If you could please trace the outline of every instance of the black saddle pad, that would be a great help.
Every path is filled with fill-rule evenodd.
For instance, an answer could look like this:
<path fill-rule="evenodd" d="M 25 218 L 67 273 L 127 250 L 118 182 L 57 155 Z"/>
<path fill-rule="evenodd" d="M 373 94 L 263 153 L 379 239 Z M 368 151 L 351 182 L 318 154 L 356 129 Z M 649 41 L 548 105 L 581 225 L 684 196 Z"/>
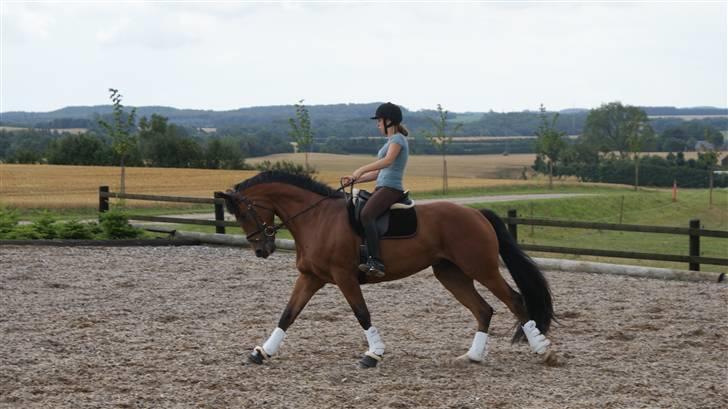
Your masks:
<path fill-rule="evenodd" d="M 377 224 L 381 239 L 396 239 L 409 238 L 415 236 L 417 232 L 417 222 L 416 207 L 404 209 L 390 209 L 377 219 Z M 355 206 L 353 199 L 349 197 L 348 204 L 349 219 L 351 225 L 355 231 L 360 237 L 364 238 L 364 230 L 359 221 L 358 213 L 363 209 L 364 200 Z"/>
<path fill-rule="evenodd" d="M 391 238 L 406 238 L 413 237 L 417 232 L 417 217 L 415 207 L 405 209 L 390 209 L 388 212 L 390 217 L 384 219 L 389 223 L 382 223 L 386 228 L 379 227 L 380 232 L 382 239 Z M 378 221 L 378 225 L 382 219 L 381 217 Z M 383 234 L 381 234 L 381 230 L 385 230 Z"/>

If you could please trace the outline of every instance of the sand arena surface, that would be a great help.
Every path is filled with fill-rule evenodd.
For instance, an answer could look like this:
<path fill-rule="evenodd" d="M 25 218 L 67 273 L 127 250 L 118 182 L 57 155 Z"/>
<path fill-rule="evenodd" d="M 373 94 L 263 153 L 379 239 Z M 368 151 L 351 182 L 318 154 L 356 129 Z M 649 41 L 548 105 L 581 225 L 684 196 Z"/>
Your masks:
<path fill-rule="evenodd" d="M 255 259 L 249 250 L 219 247 L 71 248 L 7 246 L 0 248 L 0 408 L 417 408 L 682 408 L 728 408 L 728 286 L 716 284 L 676 282 L 548 271 L 561 324 L 555 325 L 550 336 L 561 356 L 562 367 L 547 367 L 523 344 L 509 344 L 514 318 L 484 287 L 479 290 L 496 309 L 491 328 L 491 349 L 485 365 L 453 364 L 451 359 L 468 351 L 475 329 L 475 320 L 427 271 L 401 281 L 363 287 L 374 321 L 388 346 L 384 362 L 375 370 L 360 370 L 355 365 L 366 348 L 366 338 L 337 287 L 327 286 L 316 295 L 290 330 L 278 356 L 263 366 L 244 364 L 247 353 L 273 331 L 296 277 L 293 253 L 277 253 L 267 260 Z"/>

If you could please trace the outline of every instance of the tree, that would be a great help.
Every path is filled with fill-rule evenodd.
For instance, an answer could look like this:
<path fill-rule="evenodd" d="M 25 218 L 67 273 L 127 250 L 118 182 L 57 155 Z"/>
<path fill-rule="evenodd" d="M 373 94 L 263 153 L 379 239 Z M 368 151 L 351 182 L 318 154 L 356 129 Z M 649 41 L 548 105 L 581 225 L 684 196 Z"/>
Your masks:
<path fill-rule="evenodd" d="M 205 167 L 215 169 L 244 169 L 245 167 L 244 159 L 238 147 L 232 140 L 221 140 L 220 138 L 214 137 L 209 140 L 205 152 Z"/>
<path fill-rule="evenodd" d="M 645 121 L 629 121 L 627 125 L 628 143 L 630 152 L 633 156 L 635 167 L 634 190 L 637 190 L 639 185 L 639 177 L 640 153 L 655 142 L 655 137 L 653 129 L 646 121 L 646 116 L 643 111 L 642 113 L 644 115 Z"/>
<path fill-rule="evenodd" d="M 72 134 L 67 134 L 63 137 L 52 142 L 47 152 L 47 156 L 49 164 L 80 165 L 104 165 L 108 163 L 112 155 L 110 148 L 97 137 L 91 134 L 84 133 L 76 135 Z"/>
<path fill-rule="evenodd" d="M 120 190 L 123 195 L 125 192 L 125 160 L 128 153 L 136 145 L 136 135 L 131 132 L 134 130 L 134 119 L 137 108 L 133 108 L 129 114 L 125 114 L 122 103 L 122 96 L 117 89 L 109 88 L 110 98 L 113 103 L 113 120 L 111 124 L 104 120 L 99 120 L 99 124 L 104 128 L 112 140 L 112 148 L 120 157 L 121 176 L 120 177 Z"/>
<path fill-rule="evenodd" d="M 704 152 L 698 152 L 698 158 L 697 165 L 708 170 L 709 178 L 709 207 L 712 207 L 713 201 L 714 173 L 720 161 L 722 154 L 719 147 L 714 146 Z"/>
<path fill-rule="evenodd" d="M 435 119 L 428 117 L 428 120 L 434 128 L 434 133 L 425 132 L 425 135 L 428 140 L 435 148 L 442 157 L 443 163 L 443 194 L 447 194 L 448 188 L 447 163 L 446 158 L 447 150 L 452 141 L 453 134 L 457 132 L 462 126 L 462 124 L 457 124 L 451 132 L 447 133 L 447 121 L 448 111 L 443 109 L 441 105 L 438 103 L 436 112 L 439 117 Z"/>
<path fill-rule="evenodd" d="M 303 104 L 304 100 L 302 99 L 295 105 L 296 113 L 296 118 L 289 118 L 289 123 L 291 128 L 290 135 L 297 145 L 298 149 L 303 151 L 305 156 L 305 166 L 307 170 L 309 167 L 308 157 L 313 141 L 313 134 L 311 127 L 310 117 L 306 106 Z"/>
<path fill-rule="evenodd" d="M 538 157 L 546 158 L 547 170 L 549 178 L 549 189 L 553 189 L 552 181 L 554 164 L 559 160 L 566 144 L 562 138 L 566 132 L 556 130 L 555 125 L 560 114 L 555 113 L 552 117 L 550 122 L 547 116 L 545 107 L 540 104 L 540 109 L 541 123 L 536 131 L 537 140 L 535 146 Z"/>
<path fill-rule="evenodd" d="M 624 106 L 619 102 L 613 102 L 608 104 L 603 104 L 599 108 L 591 110 L 587 117 L 583 134 L 587 142 L 592 145 L 598 150 L 606 154 L 617 151 L 622 159 L 626 158 L 630 150 L 630 138 L 634 138 L 633 134 L 638 130 L 648 129 L 648 118 L 644 111 L 637 107 L 631 106 Z"/>
<path fill-rule="evenodd" d="M 194 139 L 188 136 L 185 129 L 173 124 L 168 124 L 168 118 L 154 113 L 149 120 L 143 116 L 139 122 L 139 137 L 145 163 L 150 166 L 165 167 L 207 167 L 207 154 L 201 145 Z M 235 152 L 236 148 L 232 148 L 231 153 Z M 214 154 L 220 154 L 219 150 Z"/>

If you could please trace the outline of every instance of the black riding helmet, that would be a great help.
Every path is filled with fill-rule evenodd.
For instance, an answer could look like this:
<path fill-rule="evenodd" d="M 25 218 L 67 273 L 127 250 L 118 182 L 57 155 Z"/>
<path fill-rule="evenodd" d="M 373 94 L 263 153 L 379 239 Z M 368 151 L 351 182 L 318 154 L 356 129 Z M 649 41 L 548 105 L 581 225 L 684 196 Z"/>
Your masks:
<path fill-rule="evenodd" d="M 386 102 L 388 103 L 381 104 L 377 109 L 374 117 L 371 117 L 371 119 L 384 119 L 385 133 L 389 127 L 397 125 L 401 123 L 403 118 L 401 109 L 396 105 L 390 102 Z"/>

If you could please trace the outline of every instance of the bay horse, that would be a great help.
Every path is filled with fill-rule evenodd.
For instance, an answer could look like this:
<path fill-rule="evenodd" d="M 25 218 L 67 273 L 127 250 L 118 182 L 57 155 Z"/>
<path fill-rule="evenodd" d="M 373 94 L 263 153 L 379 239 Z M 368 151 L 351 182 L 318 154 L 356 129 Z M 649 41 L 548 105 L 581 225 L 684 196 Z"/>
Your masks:
<path fill-rule="evenodd" d="M 419 230 L 413 238 L 381 241 L 381 253 L 386 269 L 385 277 L 366 279 L 371 284 L 404 278 L 432 266 L 435 276 L 475 317 L 478 327 L 469 351 L 457 359 L 482 362 L 487 354 L 488 332 L 494 309 L 475 291 L 474 280 L 484 285 L 517 316 L 518 324 L 512 342 L 526 339 L 534 352 L 545 357 L 550 356 L 550 342 L 545 336 L 554 317 L 551 294 L 547 280 L 532 260 L 520 249 L 507 230 L 503 221 L 491 211 L 474 209 L 442 201 L 415 206 Z M 262 346 L 256 346 L 248 357 L 251 362 L 261 364 L 277 353 L 288 329 L 314 294 L 326 284 L 336 284 L 340 289 L 365 333 L 370 348 L 358 363 L 364 368 L 375 367 L 383 356 L 385 347 L 380 334 L 372 324 L 369 311 L 361 291 L 358 265 L 361 240 L 350 223 L 343 189 L 336 190 L 307 176 L 276 171 L 266 171 L 242 182 L 223 194 L 228 211 L 235 216 L 257 257 L 266 258 L 275 251 L 275 233 L 284 225 L 294 238 L 296 251 L 296 266 L 299 272 L 290 299 L 281 316 L 276 328 Z M 521 293 L 514 291 L 499 273 L 499 253 Z M 275 215 L 282 221 L 275 225 Z"/>

